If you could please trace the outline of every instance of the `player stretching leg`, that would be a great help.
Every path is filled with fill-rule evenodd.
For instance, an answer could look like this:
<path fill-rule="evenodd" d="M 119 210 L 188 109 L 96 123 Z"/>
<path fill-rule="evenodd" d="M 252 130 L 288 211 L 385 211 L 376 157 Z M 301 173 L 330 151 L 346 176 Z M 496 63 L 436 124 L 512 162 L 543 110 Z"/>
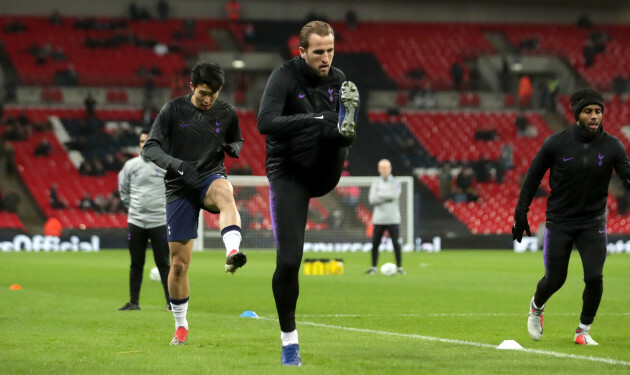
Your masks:
<path fill-rule="evenodd" d="M 276 68 L 272 73 L 265 88 L 258 117 L 258 130 L 266 136 L 266 165 L 270 188 L 270 210 L 277 250 L 276 268 L 272 280 L 272 286 L 280 324 L 282 347 L 281 364 L 291 366 L 301 366 L 301 360 L 295 314 L 299 290 L 298 275 L 303 253 L 305 229 L 310 198 L 322 196 L 330 191 L 337 185 L 354 136 L 358 116 L 359 94 L 355 84 L 345 80 L 344 72 L 331 66 L 334 53 L 334 32 L 326 22 L 314 21 L 305 25 L 300 32 L 299 56 Z"/>
<path fill-rule="evenodd" d="M 188 269 L 190 264 L 194 240 L 197 236 L 198 217 L 200 208 L 219 215 L 219 226 L 226 249 L 225 272 L 233 273 L 246 263 L 246 254 L 239 252 L 241 237 L 241 220 L 233 196 L 233 187 L 227 179 L 224 163 L 224 154 L 237 159 L 243 143 L 237 115 L 234 107 L 218 98 L 224 79 L 223 68 L 214 63 L 200 63 L 193 68 L 191 73 L 190 94 L 173 99 L 162 108 L 153 125 L 144 148 L 144 156 L 165 170 L 167 230 L 171 260 L 171 268 L 168 278 L 168 285 L 176 330 L 170 345 L 182 345 L 186 343 L 188 332 L 187 314 L 189 297 Z"/>

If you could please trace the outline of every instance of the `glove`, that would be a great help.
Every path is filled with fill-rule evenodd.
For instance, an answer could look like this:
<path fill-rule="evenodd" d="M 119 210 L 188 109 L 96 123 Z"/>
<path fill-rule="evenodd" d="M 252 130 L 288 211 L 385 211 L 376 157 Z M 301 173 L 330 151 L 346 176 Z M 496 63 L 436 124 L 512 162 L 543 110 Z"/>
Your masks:
<path fill-rule="evenodd" d="M 224 143 L 220 145 L 223 150 L 229 157 L 234 158 L 239 158 L 237 146 L 233 144 L 229 143 Z"/>
<path fill-rule="evenodd" d="M 526 232 L 528 236 L 531 236 L 531 231 L 528 222 L 527 218 L 527 214 L 528 213 L 516 210 L 514 218 L 514 224 L 512 229 L 513 239 L 520 243 L 523 236 L 523 232 Z"/>
<path fill-rule="evenodd" d="M 182 176 L 186 185 L 195 187 L 198 182 L 199 176 L 194 166 L 188 162 L 184 161 L 176 170 L 177 173 Z"/>

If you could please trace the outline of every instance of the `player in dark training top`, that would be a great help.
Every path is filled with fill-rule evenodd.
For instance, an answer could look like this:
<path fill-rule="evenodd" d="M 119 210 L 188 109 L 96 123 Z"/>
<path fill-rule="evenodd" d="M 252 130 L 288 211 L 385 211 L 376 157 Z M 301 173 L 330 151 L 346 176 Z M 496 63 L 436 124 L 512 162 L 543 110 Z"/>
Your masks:
<path fill-rule="evenodd" d="M 219 215 L 219 225 L 226 249 L 225 271 L 233 273 L 247 262 L 245 254 L 239 251 L 241 240 L 241 220 L 233 196 L 233 187 L 227 179 L 224 163 L 225 154 L 234 158 L 238 158 L 243 143 L 237 114 L 233 106 L 217 98 L 224 82 L 224 70 L 216 63 L 200 63 L 193 68 L 191 73 L 190 94 L 176 98 L 165 104 L 157 116 L 143 150 L 144 156 L 165 170 L 167 234 L 171 256 L 171 267 L 168 279 L 168 285 L 176 330 L 170 345 L 182 345 L 186 343 L 188 332 L 187 314 L 189 295 L 188 269 L 190 264 L 194 240 L 197 236 L 198 217 L 200 208 Z"/>
<path fill-rule="evenodd" d="M 576 122 L 568 128 L 547 138 L 532 161 L 526 176 L 515 211 L 513 230 L 513 238 L 520 243 L 524 232 L 531 235 L 527 217 L 527 213 L 535 193 L 546 171 L 550 169 L 550 193 L 547 203 L 543 253 L 545 275 L 538 283 L 535 294 L 530 303 L 528 322 L 528 330 L 532 340 L 540 340 L 543 333 L 543 319 L 545 303 L 565 283 L 572 247 L 576 246 L 582 260 L 585 286 L 582 297 L 583 302 L 579 325 L 575 333 L 574 342 L 583 345 L 598 345 L 589 332 L 601 300 L 603 289 L 603 268 L 607 253 L 606 208 L 609 181 L 614 170 L 626 187 L 630 189 L 630 165 L 625 148 L 619 140 L 603 130 L 604 103 L 601 93 L 591 89 L 581 89 L 572 94 L 569 104 Z"/>
<path fill-rule="evenodd" d="M 346 80 L 343 72 L 332 66 L 334 51 L 334 32 L 326 22 L 314 21 L 305 25 L 300 32 L 299 56 L 278 67 L 272 72 L 264 91 L 258 117 L 258 130 L 266 136 L 266 168 L 270 186 L 270 210 L 277 250 L 277 261 L 272 283 L 273 291 L 281 329 L 282 351 L 281 361 L 282 365 L 301 366 L 301 361 L 295 315 L 299 290 L 298 275 L 303 253 L 305 230 L 310 198 L 325 195 L 337 185 L 355 133 L 359 102 L 359 94 L 355 84 Z"/>

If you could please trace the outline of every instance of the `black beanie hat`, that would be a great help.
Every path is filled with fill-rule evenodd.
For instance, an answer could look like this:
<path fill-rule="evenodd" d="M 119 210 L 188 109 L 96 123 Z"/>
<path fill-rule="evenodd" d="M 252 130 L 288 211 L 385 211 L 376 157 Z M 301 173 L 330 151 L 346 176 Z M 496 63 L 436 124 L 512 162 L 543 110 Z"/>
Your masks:
<path fill-rule="evenodd" d="M 583 108 L 589 105 L 594 104 L 599 105 L 602 109 L 602 113 L 604 110 L 603 98 L 600 92 L 593 89 L 587 88 L 577 90 L 573 93 L 570 99 L 570 107 L 572 110 L 574 115 L 574 119 L 578 120 L 580 114 Z"/>

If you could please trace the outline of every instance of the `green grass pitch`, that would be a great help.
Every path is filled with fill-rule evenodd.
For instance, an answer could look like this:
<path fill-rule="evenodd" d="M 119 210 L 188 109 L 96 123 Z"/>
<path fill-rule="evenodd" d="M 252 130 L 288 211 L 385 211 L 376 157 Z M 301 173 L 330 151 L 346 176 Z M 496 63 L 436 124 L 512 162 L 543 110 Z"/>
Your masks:
<path fill-rule="evenodd" d="M 566 284 L 547 304 L 544 337 L 536 343 L 526 334 L 527 305 L 543 272 L 542 253 L 517 254 L 507 251 L 451 251 L 403 254 L 407 276 L 364 275 L 369 263 L 369 253 L 332 254 L 345 260 L 344 276 L 300 276 L 301 287 L 297 313 L 303 368 L 285 368 L 280 365 L 280 336 L 270 284 L 276 258 L 273 251 L 248 251 L 248 264 L 232 276 L 223 272 L 224 251 L 194 252 L 190 273 L 191 295 L 188 317 L 190 332 L 187 346 L 169 347 L 174 328 L 173 314 L 164 311 L 165 304 L 159 283 L 149 280 L 148 274 L 154 264 L 149 250 L 140 302 L 142 311 L 118 312 L 118 308 L 128 300 L 128 277 L 129 257 L 127 251 L 101 251 L 97 253 L 0 253 L 0 374 L 278 374 L 283 373 L 334 374 L 630 374 L 630 254 L 609 255 L 604 271 L 604 296 L 591 332 L 599 347 L 582 347 L 573 343 L 573 332 L 578 324 L 583 284 L 580 256 L 574 251 Z M 504 340 L 515 340 L 526 349 L 522 351 L 495 349 Z M 241 312 L 253 309 L 262 319 L 240 318 Z M 392 253 L 381 254 L 381 263 L 394 260 Z M 23 290 L 9 290 L 10 284 L 20 284 Z"/>

